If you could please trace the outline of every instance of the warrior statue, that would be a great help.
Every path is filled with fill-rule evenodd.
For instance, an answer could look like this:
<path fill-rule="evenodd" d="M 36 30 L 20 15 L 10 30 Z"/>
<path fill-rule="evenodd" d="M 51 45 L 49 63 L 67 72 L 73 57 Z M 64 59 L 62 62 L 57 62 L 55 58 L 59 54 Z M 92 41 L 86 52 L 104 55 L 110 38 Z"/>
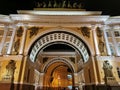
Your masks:
<path fill-rule="evenodd" d="M 14 72 L 16 68 L 15 66 L 16 62 L 14 60 L 10 60 L 7 66 L 6 67 L 7 72 L 6 76 L 13 76 L 14 74 Z"/>
<path fill-rule="evenodd" d="M 104 61 L 103 65 L 103 69 L 104 71 L 105 77 L 113 77 L 112 68 L 113 68 L 109 63 L 108 61 Z"/>

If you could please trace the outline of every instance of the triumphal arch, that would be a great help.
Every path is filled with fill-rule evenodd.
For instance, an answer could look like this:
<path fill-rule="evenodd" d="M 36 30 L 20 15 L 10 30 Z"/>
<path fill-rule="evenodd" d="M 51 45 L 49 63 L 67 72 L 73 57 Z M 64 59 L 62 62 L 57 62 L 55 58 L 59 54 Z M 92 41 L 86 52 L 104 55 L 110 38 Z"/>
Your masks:
<path fill-rule="evenodd" d="M 7 16 L 5 15 L 0 15 L 0 90 L 102 90 L 100 89 L 107 90 L 118 90 L 120 89 L 119 85 L 120 81 L 120 17 L 111 17 L 108 15 L 101 15 L 102 12 L 98 11 L 86 11 L 80 8 L 82 7 L 76 7 L 77 4 L 73 3 L 73 9 L 65 8 L 65 2 L 59 5 L 55 6 L 57 3 L 53 5 L 50 1 L 47 6 L 44 1 L 43 5 L 39 3 L 35 3 L 41 8 L 33 10 L 18 10 L 18 14 L 11 14 Z M 60 9 L 60 7 L 64 7 L 64 9 Z M 42 6 L 45 9 L 41 9 Z"/>

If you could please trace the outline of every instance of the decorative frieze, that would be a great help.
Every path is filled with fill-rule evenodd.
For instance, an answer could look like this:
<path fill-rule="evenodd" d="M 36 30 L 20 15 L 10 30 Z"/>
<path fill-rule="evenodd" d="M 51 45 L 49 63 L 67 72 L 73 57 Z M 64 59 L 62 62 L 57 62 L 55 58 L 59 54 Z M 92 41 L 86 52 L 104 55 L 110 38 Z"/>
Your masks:
<path fill-rule="evenodd" d="M 116 58 L 113 56 L 96 56 L 96 59 L 99 60 L 114 60 Z"/>

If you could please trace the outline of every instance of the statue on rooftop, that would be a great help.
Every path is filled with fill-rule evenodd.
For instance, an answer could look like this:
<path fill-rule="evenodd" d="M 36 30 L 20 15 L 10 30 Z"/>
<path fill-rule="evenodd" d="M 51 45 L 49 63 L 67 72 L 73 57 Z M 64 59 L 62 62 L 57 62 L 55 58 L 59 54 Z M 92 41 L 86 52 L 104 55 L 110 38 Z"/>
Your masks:
<path fill-rule="evenodd" d="M 75 0 L 35 0 L 35 7 L 38 8 L 69 8 L 78 9 L 82 9 L 83 7 L 83 1 Z"/>

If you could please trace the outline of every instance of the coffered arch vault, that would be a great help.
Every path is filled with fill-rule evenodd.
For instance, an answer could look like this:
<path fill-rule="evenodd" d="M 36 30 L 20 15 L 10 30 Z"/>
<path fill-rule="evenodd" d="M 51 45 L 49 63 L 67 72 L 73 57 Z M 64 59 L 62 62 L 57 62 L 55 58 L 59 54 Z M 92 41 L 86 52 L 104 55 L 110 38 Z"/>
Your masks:
<path fill-rule="evenodd" d="M 53 43 L 58 43 L 56 42 L 60 43 L 64 43 L 68 44 L 72 46 L 80 52 L 83 58 L 84 62 L 87 62 L 89 59 L 90 55 L 90 51 L 88 47 L 83 40 L 76 35 L 69 32 L 63 31 L 51 31 L 53 32 L 46 33 L 40 36 L 32 45 L 29 51 L 30 60 L 33 62 L 35 62 L 36 57 L 40 50 L 41 50 L 47 45 Z"/>

